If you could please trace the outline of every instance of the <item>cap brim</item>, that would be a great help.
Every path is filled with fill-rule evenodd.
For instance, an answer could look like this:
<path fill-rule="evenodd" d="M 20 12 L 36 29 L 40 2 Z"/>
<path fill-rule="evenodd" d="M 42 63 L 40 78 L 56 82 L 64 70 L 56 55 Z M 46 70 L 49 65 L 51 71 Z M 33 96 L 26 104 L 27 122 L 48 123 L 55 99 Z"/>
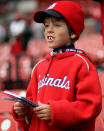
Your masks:
<path fill-rule="evenodd" d="M 52 10 L 48 10 L 44 11 L 40 11 L 36 13 L 35 13 L 34 17 L 34 21 L 35 21 L 39 23 L 43 23 L 46 17 L 52 17 L 59 18 L 63 18 L 63 16 L 57 12 Z"/>

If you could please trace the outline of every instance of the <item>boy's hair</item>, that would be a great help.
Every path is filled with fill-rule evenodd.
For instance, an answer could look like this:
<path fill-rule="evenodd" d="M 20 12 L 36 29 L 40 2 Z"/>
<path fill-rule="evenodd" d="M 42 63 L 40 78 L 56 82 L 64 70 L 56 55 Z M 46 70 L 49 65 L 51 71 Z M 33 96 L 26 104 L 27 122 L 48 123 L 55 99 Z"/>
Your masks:
<path fill-rule="evenodd" d="M 74 34 L 76 34 L 72 28 L 66 20 L 65 20 L 69 33 L 70 36 Z M 75 38 L 71 38 L 71 43 L 74 44 L 76 40 L 77 42 L 78 38 L 78 37 L 77 34 Z"/>
<path fill-rule="evenodd" d="M 34 20 L 39 23 L 43 23 L 45 18 L 48 16 L 48 17 L 50 16 L 58 18 L 62 18 L 62 19 L 64 18 L 72 29 L 75 34 L 79 37 L 82 32 L 84 28 L 84 13 L 80 5 L 76 4 L 75 2 L 69 1 L 57 1 L 47 8 L 47 9 L 36 12 L 34 16 Z"/>

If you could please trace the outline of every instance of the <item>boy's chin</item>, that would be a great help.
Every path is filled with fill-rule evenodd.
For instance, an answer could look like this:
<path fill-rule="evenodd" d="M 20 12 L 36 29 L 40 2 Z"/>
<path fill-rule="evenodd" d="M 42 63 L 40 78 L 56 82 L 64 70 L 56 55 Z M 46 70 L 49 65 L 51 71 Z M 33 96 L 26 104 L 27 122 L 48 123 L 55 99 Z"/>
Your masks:
<path fill-rule="evenodd" d="M 50 45 L 49 43 L 48 47 L 51 48 L 55 48 L 53 49 L 58 48 L 54 45 Z"/>
<path fill-rule="evenodd" d="M 54 49 L 56 49 L 60 47 L 60 45 L 52 44 L 48 44 L 48 47 Z"/>
<path fill-rule="evenodd" d="M 61 44 L 56 42 L 46 42 L 48 43 L 48 47 L 54 49 L 60 48 Z"/>

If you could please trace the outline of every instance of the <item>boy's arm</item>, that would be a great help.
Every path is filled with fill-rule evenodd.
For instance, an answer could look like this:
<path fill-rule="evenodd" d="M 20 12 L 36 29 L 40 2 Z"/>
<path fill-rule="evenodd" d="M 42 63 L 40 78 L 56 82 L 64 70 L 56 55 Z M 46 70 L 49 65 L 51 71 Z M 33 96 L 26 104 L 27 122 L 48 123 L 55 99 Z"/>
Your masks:
<path fill-rule="evenodd" d="M 33 110 L 31 107 L 30 110 L 28 112 L 27 111 L 25 116 L 19 116 L 15 113 L 14 109 L 14 105 L 12 108 L 12 115 L 14 119 L 17 123 L 18 125 L 18 129 L 20 129 L 22 131 L 28 131 L 29 123 L 31 122 L 29 122 L 31 119 Z"/>
<path fill-rule="evenodd" d="M 16 119 L 18 126 L 19 129 L 21 129 L 21 131 L 28 131 L 28 127 L 31 120 L 33 109 L 31 108 L 28 109 L 30 110 L 26 112 L 25 116 L 23 115 L 24 116 L 19 116 L 15 113 L 14 109 L 14 105 L 12 108 L 12 115 L 15 121 Z M 27 92 L 28 95 L 26 97 L 31 100 L 32 100 L 31 89 L 32 80 L 31 80 L 28 87 L 27 91 L 28 93 Z"/>
<path fill-rule="evenodd" d="M 86 123 L 93 121 L 100 112 L 101 110 L 101 91 L 100 84 L 98 76 L 96 69 L 92 66 L 90 70 L 89 68 L 89 72 L 88 69 L 86 67 L 86 65 L 82 65 L 82 66 L 78 74 L 76 86 L 76 92 L 75 97 L 76 95 L 76 100 L 72 102 L 67 99 L 59 101 L 49 101 L 49 102 L 51 109 L 51 121 L 49 124 L 50 126 L 54 126 L 62 128 L 68 128 L 66 127 L 76 128 L 86 125 Z"/>
<path fill-rule="evenodd" d="M 30 124 L 33 112 L 33 108 L 32 107 L 28 109 L 30 110 L 28 111 L 27 111 L 25 116 L 18 116 L 14 111 L 14 107 L 13 105 L 12 112 L 13 118 L 17 121 L 18 125 L 18 128 L 22 130 L 20 131 L 28 131 L 29 124 Z M 37 90 L 37 82 L 36 78 L 35 74 L 36 76 L 35 70 L 34 72 L 31 79 L 27 89 L 26 95 L 26 99 L 27 98 L 32 101 L 33 101 L 32 94 L 33 89 L 35 93 L 38 93 L 34 90 Z M 34 99 L 36 96 L 36 94 L 34 94 Z"/>

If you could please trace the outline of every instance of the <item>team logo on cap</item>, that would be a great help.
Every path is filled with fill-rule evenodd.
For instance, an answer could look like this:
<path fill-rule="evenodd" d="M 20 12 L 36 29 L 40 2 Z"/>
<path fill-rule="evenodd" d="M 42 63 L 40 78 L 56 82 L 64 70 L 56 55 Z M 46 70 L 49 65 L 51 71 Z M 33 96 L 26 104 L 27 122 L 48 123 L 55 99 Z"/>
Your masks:
<path fill-rule="evenodd" d="M 57 3 L 56 3 L 52 4 L 52 5 L 47 8 L 50 9 L 51 9 L 55 7 Z"/>

